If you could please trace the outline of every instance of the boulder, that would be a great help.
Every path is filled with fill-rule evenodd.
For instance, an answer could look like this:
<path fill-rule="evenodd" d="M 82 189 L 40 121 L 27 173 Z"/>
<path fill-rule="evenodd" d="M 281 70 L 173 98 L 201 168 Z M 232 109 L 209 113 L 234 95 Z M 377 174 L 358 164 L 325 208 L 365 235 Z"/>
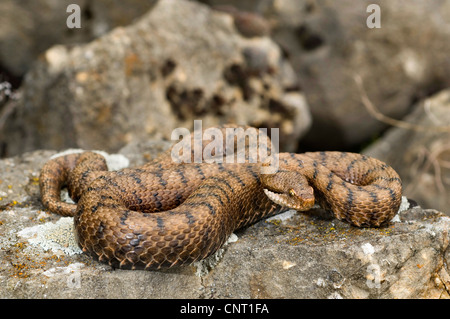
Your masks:
<path fill-rule="evenodd" d="M 193 120 L 202 120 L 204 128 L 225 123 L 248 124 L 252 126 L 268 128 L 279 127 L 280 148 L 286 150 L 295 149 L 299 139 L 309 127 L 311 119 L 305 99 L 300 93 L 289 89 L 297 82 L 294 72 L 277 45 L 266 36 L 245 37 L 238 32 L 229 14 L 211 10 L 206 6 L 192 1 L 158 1 L 147 14 L 130 26 L 117 28 L 103 36 L 87 44 L 70 46 L 57 45 L 44 52 L 41 58 L 26 76 L 21 88 L 22 98 L 18 100 L 16 110 L 5 129 L 7 154 L 16 154 L 35 149 L 63 149 L 71 147 L 117 151 L 129 142 L 142 141 L 154 137 L 170 139 L 172 130 L 178 127 L 193 128 Z"/>
<path fill-rule="evenodd" d="M 402 120 L 398 127 L 393 127 L 380 139 L 364 150 L 365 154 L 379 158 L 394 167 L 401 177 L 404 185 L 404 193 L 425 208 L 436 208 L 450 215 L 449 207 L 450 203 L 450 146 L 449 142 L 450 136 L 450 90 L 446 89 L 428 98 L 420 101 L 414 107 L 414 111 Z"/>
<path fill-rule="evenodd" d="M 236 232 L 219 252 L 203 261 L 188 266 L 159 271 L 118 270 L 97 262 L 81 252 L 73 238 L 73 222 L 71 218 L 57 216 L 44 210 L 39 200 L 38 178 L 40 168 L 55 151 L 36 151 L 0 161 L 0 295 L 4 298 L 254 298 L 450 298 L 450 257 L 449 240 L 450 218 L 435 210 L 409 205 L 406 198 L 401 212 L 384 228 L 356 228 L 332 218 L 330 214 L 321 210 L 314 210 L 304 213 L 290 211 Z M 138 146 L 127 147 L 114 157 L 117 168 L 127 161 L 125 155 L 130 158 L 131 165 L 154 157 L 165 147 L 156 141 L 142 146 L 137 154 Z M 167 311 L 180 311 L 172 307 Z"/>
<path fill-rule="evenodd" d="M 5 71 L 14 77 L 22 77 L 30 68 L 40 54 L 55 44 L 72 44 L 91 41 L 95 38 L 104 34 L 115 27 L 129 24 L 136 18 L 151 8 L 154 1 L 127 0 L 123 1 L 105 0 L 62 0 L 58 1 L 44 0 L 39 1 L 27 0 L 20 1 L 4 0 L 0 2 L 0 53 L 0 64 Z M 81 29 L 69 29 L 66 22 L 72 11 L 67 12 L 67 7 L 72 4 L 80 6 L 80 15 Z"/>
<path fill-rule="evenodd" d="M 313 123 L 311 129 L 301 142 L 305 149 L 331 150 L 336 149 L 356 149 L 386 129 L 386 125 L 371 116 L 363 106 L 359 90 L 354 80 L 355 73 L 362 78 L 370 98 L 383 114 L 399 119 L 408 114 L 413 104 L 427 95 L 450 86 L 450 60 L 447 53 L 450 49 L 449 33 L 450 3 L 443 1 L 401 1 L 373 0 L 355 1 L 351 0 L 337 1 L 302 1 L 294 0 L 272 1 L 258 0 L 246 1 L 204 0 L 213 6 L 228 5 L 262 15 L 271 26 L 271 36 L 284 50 L 295 70 L 313 116 Z M 378 5 L 380 10 L 380 28 L 369 28 L 366 21 L 373 22 L 371 3 Z"/>

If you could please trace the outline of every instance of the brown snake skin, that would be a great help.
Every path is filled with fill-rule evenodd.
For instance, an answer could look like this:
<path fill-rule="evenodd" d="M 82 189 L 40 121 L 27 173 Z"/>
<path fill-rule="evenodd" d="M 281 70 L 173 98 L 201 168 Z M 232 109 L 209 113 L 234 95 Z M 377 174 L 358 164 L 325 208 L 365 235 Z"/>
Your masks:
<path fill-rule="evenodd" d="M 92 152 L 66 155 L 49 160 L 42 169 L 40 177 L 40 186 L 43 205 L 52 212 L 66 216 L 74 216 L 75 231 L 78 243 L 84 251 L 100 261 L 109 263 L 113 267 L 129 269 L 155 269 L 186 264 L 205 258 L 220 248 L 233 231 L 251 224 L 261 219 L 286 210 L 285 205 L 300 210 L 308 210 L 316 202 L 333 213 L 335 217 L 360 227 L 379 226 L 388 222 L 398 211 L 401 200 L 402 189 L 400 177 L 392 168 L 376 159 L 359 154 L 340 152 L 320 152 L 299 154 L 279 153 L 279 173 L 268 175 L 260 174 L 261 164 L 175 164 L 169 159 L 170 150 L 158 158 L 139 168 L 129 168 L 118 171 L 108 171 L 104 157 Z M 60 190 L 65 184 L 76 204 L 61 202 Z"/>

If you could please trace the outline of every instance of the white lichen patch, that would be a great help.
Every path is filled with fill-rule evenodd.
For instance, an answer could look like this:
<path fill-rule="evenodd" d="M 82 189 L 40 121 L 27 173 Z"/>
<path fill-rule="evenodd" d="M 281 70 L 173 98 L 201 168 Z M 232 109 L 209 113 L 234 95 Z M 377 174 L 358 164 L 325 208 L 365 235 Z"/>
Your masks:
<path fill-rule="evenodd" d="M 97 153 L 105 157 L 108 167 L 108 169 L 112 171 L 119 170 L 125 168 L 129 166 L 129 160 L 124 155 L 118 154 L 109 154 L 103 151 L 94 150 L 93 152 Z M 69 149 L 62 152 L 53 155 L 51 158 L 54 158 L 70 154 L 79 153 L 85 152 L 87 150 L 79 149 Z"/>
<path fill-rule="evenodd" d="M 398 213 L 399 212 L 401 212 L 409 209 L 410 207 L 409 201 L 408 200 L 406 196 L 402 196 L 402 199 Z"/>
<path fill-rule="evenodd" d="M 27 239 L 28 243 L 33 246 L 42 248 L 45 251 L 51 250 L 56 253 L 61 252 L 68 255 L 81 254 L 82 250 L 79 248 L 75 238 L 73 224 L 73 217 L 61 217 L 56 223 L 50 222 L 40 225 L 25 228 L 18 232 L 17 235 L 23 238 Z"/>
<path fill-rule="evenodd" d="M 375 253 L 375 249 L 370 243 L 366 243 L 362 245 L 361 246 L 362 250 L 365 255 L 373 255 Z"/>
<path fill-rule="evenodd" d="M 284 221 L 288 220 L 294 217 L 297 213 L 297 211 L 292 209 L 285 212 L 271 217 L 266 219 L 268 221 L 278 220 L 283 222 Z"/>
<path fill-rule="evenodd" d="M 403 212 L 409 209 L 410 208 L 410 204 L 406 196 L 402 196 L 402 200 L 398 211 L 396 215 L 392 218 L 391 222 L 401 222 L 400 215 Z"/>
<path fill-rule="evenodd" d="M 62 274 L 65 275 L 78 271 L 85 266 L 83 263 L 72 263 L 74 264 L 70 264 L 66 267 L 55 267 L 48 269 L 49 270 L 43 272 L 42 274 L 47 277 L 53 277 L 53 276 Z"/>
<path fill-rule="evenodd" d="M 282 263 L 282 268 L 285 270 L 289 269 L 297 265 L 296 263 L 285 260 L 283 260 Z"/>

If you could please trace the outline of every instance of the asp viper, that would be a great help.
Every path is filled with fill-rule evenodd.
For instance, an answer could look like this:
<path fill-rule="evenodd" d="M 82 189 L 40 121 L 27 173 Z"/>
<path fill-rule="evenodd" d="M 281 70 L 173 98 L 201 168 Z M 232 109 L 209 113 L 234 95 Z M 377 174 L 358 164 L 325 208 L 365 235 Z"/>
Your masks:
<path fill-rule="evenodd" d="M 205 258 L 220 248 L 233 231 L 290 208 L 298 210 L 308 210 L 316 203 L 333 213 L 337 219 L 346 221 L 358 227 L 375 227 L 387 223 L 397 212 L 401 203 L 402 187 L 398 174 L 388 165 L 374 158 L 354 153 L 341 152 L 279 153 L 279 168 L 276 174 L 261 174 L 262 163 L 201 163 L 177 164 L 170 161 L 170 150 L 158 158 L 138 168 L 129 168 L 109 172 L 104 157 L 94 152 L 87 152 L 62 156 L 51 159 L 43 166 L 40 177 L 40 187 L 43 205 L 50 211 L 65 216 L 73 216 L 77 240 L 82 250 L 97 259 L 118 268 L 135 269 L 155 269 L 186 264 Z M 65 185 L 76 204 L 61 202 L 60 192 Z"/>

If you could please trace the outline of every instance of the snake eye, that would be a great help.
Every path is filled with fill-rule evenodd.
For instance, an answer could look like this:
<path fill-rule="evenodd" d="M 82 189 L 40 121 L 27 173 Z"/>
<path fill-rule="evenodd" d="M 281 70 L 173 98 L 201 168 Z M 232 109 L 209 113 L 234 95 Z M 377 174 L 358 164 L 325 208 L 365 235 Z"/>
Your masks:
<path fill-rule="evenodd" d="M 295 189 L 289 189 L 289 195 L 292 196 L 296 196 L 297 195 L 295 191 L 293 190 Z"/>

